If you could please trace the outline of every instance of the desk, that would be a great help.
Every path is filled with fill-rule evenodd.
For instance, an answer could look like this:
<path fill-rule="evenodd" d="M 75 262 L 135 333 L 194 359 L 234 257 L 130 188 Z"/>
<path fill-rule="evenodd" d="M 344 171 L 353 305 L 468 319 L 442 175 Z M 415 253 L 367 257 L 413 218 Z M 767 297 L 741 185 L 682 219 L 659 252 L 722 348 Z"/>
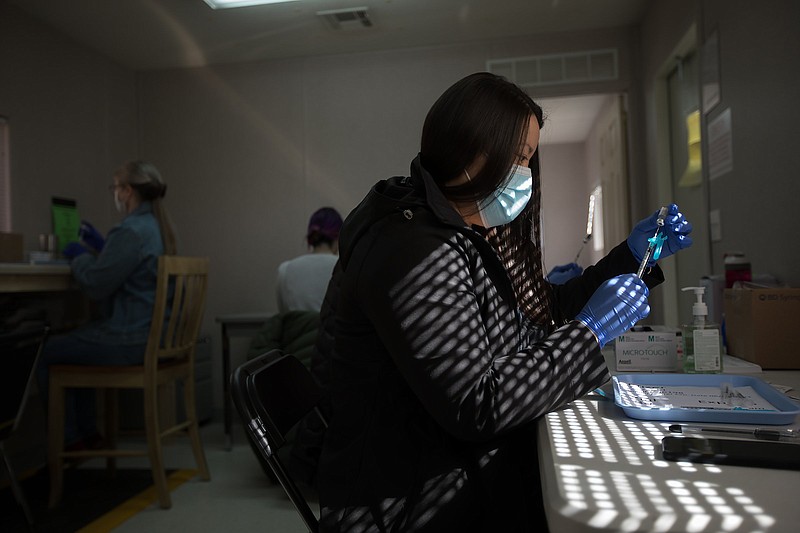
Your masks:
<path fill-rule="evenodd" d="M 30 319 L 43 320 L 51 326 L 51 335 L 73 328 L 86 321 L 90 315 L 89 301 L 82 293 L 78 284 L 72 277 L 70 265 L 64 264 L 0 263 L 0 293 L 3 297 L 0 305 L 5 306 L 3 310 L 15 314 L 24 313 L 16 319 Z"/>
<path fill-rule="evenodd" d="M 793 471 L 665 461 L 661 458 L 660 443 L 662 437 L 669 434 L 669 422 L 636 420 L 627 417 L 611 400 L 596 399 L 593 395 L 573 402 L 563 409 L 548 414 L 539 423 L 539 455 L 546 512 L 551 531 L 561 533 L 584 531 L 718 531 L 733 532 L 766 531 L 771 532 L 796 531 L 800 522 L 800 472 Z M 766 381 L 800 390 L 800 371 L 766 371 L 754 375 Z"/>
<path fill-rule="evenodd" d="M 0 263 L 0 293 L 23 292 L 62 291 L 78 288 L 73 280 L 71 274 L 70 266 L 66 264 L 45 264 L 7 263 Z"/>
<path fill-rule="evenodd" d="M 230 337 L 239 334 L 248 333 L 252 335 L 258 330 L 271 315 L 266 313 L 248 313 L 246 314 L 229 314 L 216 316 L 216 322 L 221 324 L 223 376 L 224 428 L 226 449 L 231 450 L 233 445 L 232 430 L 232 402 L 230 392 L 230 378 L 231 374 L 230 361 Z"/>

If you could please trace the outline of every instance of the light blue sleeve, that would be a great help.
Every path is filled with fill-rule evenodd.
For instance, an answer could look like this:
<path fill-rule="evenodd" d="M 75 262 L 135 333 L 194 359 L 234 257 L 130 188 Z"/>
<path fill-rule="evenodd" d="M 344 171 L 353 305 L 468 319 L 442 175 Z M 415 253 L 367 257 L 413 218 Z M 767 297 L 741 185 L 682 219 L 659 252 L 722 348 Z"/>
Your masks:
<path fill-rule="evenodd" d="M 141 262 L 143 257 L 142 249 L 142 240 L 137 233 L 128 228 L 118 226 L 112 229 L 108 235 L 105 246 L 99 255 L 83 254 L 75 258 L 71 265 L 73 276 L 91 300 L 100 300 L 108 297 L 120 288 L 125 281 Z"/>

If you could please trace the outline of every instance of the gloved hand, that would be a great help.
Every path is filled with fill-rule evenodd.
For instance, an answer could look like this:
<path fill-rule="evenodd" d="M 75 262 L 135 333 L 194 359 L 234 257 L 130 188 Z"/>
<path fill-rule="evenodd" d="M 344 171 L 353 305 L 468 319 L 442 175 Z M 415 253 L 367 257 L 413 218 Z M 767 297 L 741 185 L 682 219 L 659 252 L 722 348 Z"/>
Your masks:
<path fill-rule="evenodd" d="M 556 266 L 547 274 L 546 279 L 552 284 L 560 285 L 565 283 L 569 280 L 580 275 L 583 271 L 582 267 L 573 262 L 563 265 Z"/>
<path fill-rule="evenodd" d="M 79 238 L 90 247 L 99 252 L 104 248 L 105 240 L 101 233 L 93 226 L 88 222 L 82 219 L 78 234 Z"/>
<path fill-rule="evenodd" d="M 647 301 L 649 290 L 645 283 L 634 274 L 624 274 L 606 281 L 596 290 L 582 310 L 577 314 L 576 319 L 591 329 L 599 341 L 601 349 L 610 340 L 629 330 L 636 322 L 649 314 L 650 307 Z"/>
<path fill-rule="evenodd" d="M 84 246 L 79 243 L 75 242 L 69 242 L 62 251 L 62 255 L 67 259 L 71 260 L 78 256 L 89 252 Z"/>
<path fill-rule="evenodd" d="M 684 248 L 690 247 L 693 241 L 688 235 L 692 229 L 692 224 L 686 220 L 682 213 L 680 213 L 676 204 L 670 204 L 662 232 L 667 237 L 663 244 L 659 258 L 665 258 Z M 637 262 L 641 262 L 646 252 L 648 245 L 648 240 L 654 236 L 657 227 L 658 210 L 653 215 L 637 223 L 627 240 L 628 245 Z M 648 266 L 653 266 L 656 261 L 652 259 L 648 262 Z"/>

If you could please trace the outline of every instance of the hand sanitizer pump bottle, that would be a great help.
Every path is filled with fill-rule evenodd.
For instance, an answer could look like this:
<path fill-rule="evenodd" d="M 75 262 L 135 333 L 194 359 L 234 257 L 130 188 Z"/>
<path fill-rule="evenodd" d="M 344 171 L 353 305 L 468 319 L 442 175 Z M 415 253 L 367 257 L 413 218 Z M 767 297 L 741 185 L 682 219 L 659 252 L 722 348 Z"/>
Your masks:
<path fill-rule="evenodd" d="M 681 291 L 693 291 L 697 299 L 692 308 L 693 322 L 683 326 L 682 338 L 684 347 L 683 354 L 683 368 L 685 373 L 722 373 L 722 341 L 718 325 L 707 322 L 708 311 L 703 299 L 706 287 L 685 287 Z"/>

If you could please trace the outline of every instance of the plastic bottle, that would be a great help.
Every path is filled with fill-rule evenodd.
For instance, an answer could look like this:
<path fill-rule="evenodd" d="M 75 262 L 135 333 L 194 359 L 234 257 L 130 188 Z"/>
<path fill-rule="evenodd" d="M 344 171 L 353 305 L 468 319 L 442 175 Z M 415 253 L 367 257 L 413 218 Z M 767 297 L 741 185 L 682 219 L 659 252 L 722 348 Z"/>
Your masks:
<path fill-rule="evenodd" d="M 685 287 L 681 291 L 693 291 L 697 299 L 692 308 L 693 320 L 691 324 L 684 325 L 682 334 L 683 346 L 683 369 L 685 373 L 722 373 L 722 358 L 723 352 L 721 335 L 718 325 L 707 322 L 708 309 L 703 300 L 705 287 Z"/>
<path fill-rule="evenodd" d="M 752 277 L 750 261 L 746 257 L 744 253 L 740 252 L 729 252 L 724 255 L 725 281 L 725 288 L 732 288 L 734 283 L 738 281 L 745 282 L 751 281 Z"/>

